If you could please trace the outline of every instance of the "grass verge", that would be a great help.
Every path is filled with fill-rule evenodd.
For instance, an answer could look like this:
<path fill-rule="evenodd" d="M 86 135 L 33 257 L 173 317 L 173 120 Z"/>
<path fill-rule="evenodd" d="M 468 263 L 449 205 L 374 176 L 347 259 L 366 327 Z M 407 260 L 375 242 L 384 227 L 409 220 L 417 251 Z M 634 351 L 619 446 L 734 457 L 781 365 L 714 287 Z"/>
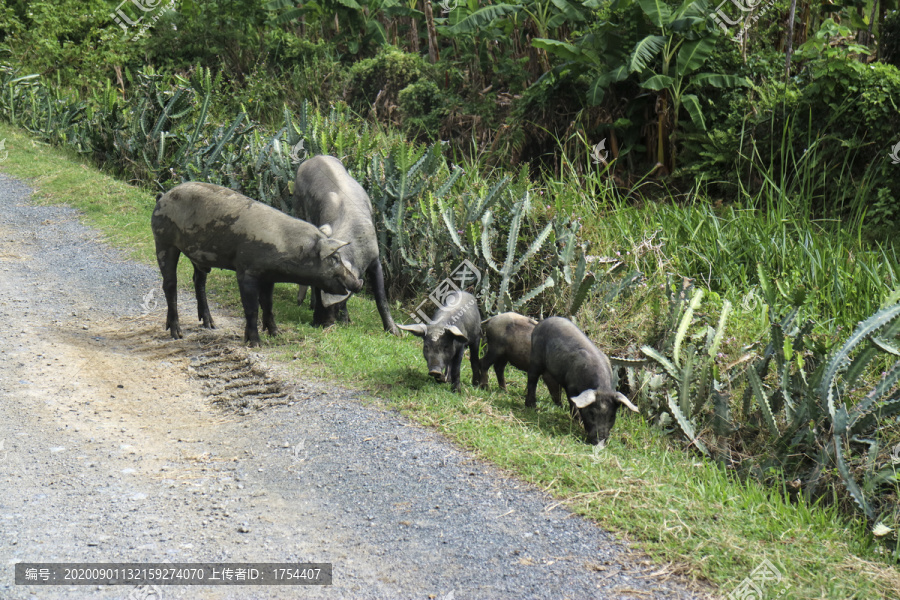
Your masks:
<path fill-rule="evenodd" d="M 733 481 L 714 465 L 687 454 L 636 415 L 621 415 L 607 448 L 598 454 L 582 441 L 582 431 L 563 410 L 553 406 L 544 391 L 536 411 L 524 407 L 524 375 L 508 369 L 509 392 L 500 392 L 493 377 L 488 393 L 465 385 L 459 395 L 427 378 L 418 338 L 396 339 L 383 333 L 373 302 L 355 296 L 349 304 L 353 325 L 322 330 L 309 327 L 310 310 L 295 305 L 296 286 L 276 286 L 276 317 L 283 333 L 275 340 L 265 339 L 262 351 L 293 366 L 299 375 L 326 379 L 368 390 L 415 421 L 437 428 L 477 454 L 556 496 L 559 503 L 628 539 L 660 561 L 670 561 L 692 578 L 709 580 L 727 595 L 765 559 L 775 564 L 785 579 L 764 586 L 765 598 L 900 598 L 900 572 L 884 558 L 861 520 L 849 520 L 833 509 L 788 502 L 776 491 Z M 0 123 L 0 139 L 5 139 L 9 155 L 0 165 L 0 172 L 28 181 L 36 190 L 35 201 L 45 204 L 65 204 L 83 211 L 88 223 L 104 232 L 108 242 L 130 251 L 135 259 L 153 263 L 153 246 L 149 223 L 154 194 L 106 176 L 67 151 L 34 141 L 15 129 Z M 214 271 L 208 286 L 211 299 L 236 311 L 239 301 L 232 273 Z M 182 261 L 182 283 L 190 282 L 187 261 Z M 466 364 L 462 373 L 467 384 L 472 374 Z"/>

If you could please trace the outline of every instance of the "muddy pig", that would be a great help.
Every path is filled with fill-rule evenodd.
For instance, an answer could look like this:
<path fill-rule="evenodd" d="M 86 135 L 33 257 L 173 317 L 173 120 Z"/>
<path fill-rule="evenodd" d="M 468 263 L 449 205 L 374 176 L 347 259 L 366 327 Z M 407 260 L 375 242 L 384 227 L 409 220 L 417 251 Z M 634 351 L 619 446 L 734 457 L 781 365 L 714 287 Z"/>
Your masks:
<path fill-rule="evenodd" d="M 532 333 L 538 321 L 514 312 L 506 312 L 490 318 L 482 323 L 482 330 L 487 342 L 485 353 L 481 360 L 481 387 L 488 388 L 488 371 L 493 365 L 500 389 L 506 390 L 504 373 L 507 363 L 527 373 L 530 363 Z M 553 400 L 557 405 L 561 405 L 559 385 L 546 372 L 542 376 Z"/>
<path fill-rule="evenodd" d="M 399 328 L 424 338 L 423 353 L 427 363 L 429 374 L 441 383 L 449 381 L 454 391 L 460 391 L 460 374 L 463 355 L 468 345 L 470 355 L 470 361 L 473 373 L 472 386 L 478 385 L 481 379 L 480 372 L 479 349 L 482 334 L 480 314 L 475 297 L 465 292 L 451 292 L 444 301 L 444 305 L 435 312 L 429 324 L 401 325 Z"/>
<path fill-rule="evenodd" d="M 275 336 L 277 332 L 272 311 L 273 288 L 276 281 L 314 285 L 330 293 L 341 294 L 358 291 L 362 284 L 336 251 L 348 242 L 332 238 L 330 226 L 316 227 L 227 188 L 203 182 L 188 182 L 179 185 L 158 198 L 151 220 L 158 262 L 163 278 L 163 287 L 168 307 L 166 326 L 175 340 L 182 337 L 177 309 L 177 263 L 182 252 L 190 259 L 194 267 L 193 277 L 198 307 L 198 317 L 206 328 L 214 328 L 205 292 L 206 278 L 212 268 L 235 270 L 246 319 L 244 339 L 254 346 L 259 346 L 258 313 L 261 305 L 263 314 L 263 329 Z"/>
<path fill-rule="evenodd" d="M 612 370 L 608 357 L 601 351 L 570 320 L 560 317 L 551 317 L 539 323 L 532 333 L 532 344 L 525 406 L 535 407 L 536 403 L 535 392 L 539 376 L 548 374 L 565 390 L 572 406 L 573 413 L 577 413 L 585 428 L 588 441 L 592 444 L 605 445 L 615 421 L 616 413 L 620 404 L 638 413 L 638 408 L 623 395 L 612 388 Z"/>
<path fill-rule="evenodd" d="M 319 155 L 304 161 L 298 168 L 295 179 L 293 212 L 295 216 L 317 226 L 330 224 L 336 237 L 349 243 L 337 251 L 357 279 L 365 274 L 371 285 L 376 304 L 385 331 L 400 336 L 399 332 L 392 318 L 385 290 L 383 274 L 375 228 L 373 224 L 371 203 L 367 194 L 360 184 L 350 176 L 339 159 L 331 156 Z M 349 321 L 346 306 L 346 295 L 333 295 L 324 290 L 313 288 L 313 326 L 328 325 L 337 321 Z M 298 304 L 302 302 L 307 289 L 302 285 L 298 294 Z"/>

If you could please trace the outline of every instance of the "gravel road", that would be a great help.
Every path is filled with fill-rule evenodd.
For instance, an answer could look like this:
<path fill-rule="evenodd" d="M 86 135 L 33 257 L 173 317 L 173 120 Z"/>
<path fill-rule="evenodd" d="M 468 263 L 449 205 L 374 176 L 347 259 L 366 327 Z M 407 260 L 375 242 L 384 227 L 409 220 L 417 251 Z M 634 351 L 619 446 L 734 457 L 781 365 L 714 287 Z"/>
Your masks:
<path fill-rule="evenodd" d="M 172 341 L 163 330 L 164 308 L 157 269 L 127 260 L 99 240 L 99 234 L 81 225 L 75 210 L 31 205 L 29 187 L 0 174 L 0 562 L 0 598 L 248 599 L 253 598 L 490 598 L 619 599 L 708 597 L 695 586 L 657 564 L 651 564 L 590 522 L 568 512 L 551 497 L 473 457 L 435 433 L 336 384 L 295 381 L 285 369 L 241 345 L 242 317 L 214 309 L 218 329 L 209 333 L 188 325 L 184 340 Z M 248 586 L 161 587 L 89 586 L 15 586 L 12 565 L 18 562 L 169 562 L 332 562 L 335 583 L 326 587 Z M 181 293 L 181 315 L 197 314 L 192 293 Z"/>

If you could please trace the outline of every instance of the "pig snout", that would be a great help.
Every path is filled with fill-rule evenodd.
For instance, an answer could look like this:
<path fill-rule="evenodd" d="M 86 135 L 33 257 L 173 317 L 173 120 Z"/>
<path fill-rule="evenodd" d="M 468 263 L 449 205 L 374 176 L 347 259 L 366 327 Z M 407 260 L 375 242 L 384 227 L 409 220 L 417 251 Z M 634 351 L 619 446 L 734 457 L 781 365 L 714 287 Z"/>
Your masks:
<path fill-rule="evenodd" d="M 587 432 L 587 439 L 590 444 L 597 445 L 602 449 L 606 446 L 610 433 L 610 429 L 601 430 L 596 428 L 595 430 Z"/>
<path fill-rule="evenodd" d="M 444 370 L 442 370 L 438 367 L 429 367 L 429 376 L 433 377 L 438 383 L 447 383 L 447 376 Z"/>
<path fill-rule="evenodd" d="M 361 291 L 363 287 L 363 280 L 352 276 L 351 276 L 343 283 L 349 292 L 353 293 L 357 293 Z"/>

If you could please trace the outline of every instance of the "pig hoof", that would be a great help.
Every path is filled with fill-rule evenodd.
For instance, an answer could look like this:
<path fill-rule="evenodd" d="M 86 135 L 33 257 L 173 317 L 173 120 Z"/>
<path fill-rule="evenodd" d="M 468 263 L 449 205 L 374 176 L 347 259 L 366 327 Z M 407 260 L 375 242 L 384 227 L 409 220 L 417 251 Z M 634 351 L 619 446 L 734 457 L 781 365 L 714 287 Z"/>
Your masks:
<path fill-rule="evenodd" d="M 390 328 L 385 330 L 395 337 L 401 337 L 401 333 L 399 329 L 396 325 L 395 325 Z"/>

